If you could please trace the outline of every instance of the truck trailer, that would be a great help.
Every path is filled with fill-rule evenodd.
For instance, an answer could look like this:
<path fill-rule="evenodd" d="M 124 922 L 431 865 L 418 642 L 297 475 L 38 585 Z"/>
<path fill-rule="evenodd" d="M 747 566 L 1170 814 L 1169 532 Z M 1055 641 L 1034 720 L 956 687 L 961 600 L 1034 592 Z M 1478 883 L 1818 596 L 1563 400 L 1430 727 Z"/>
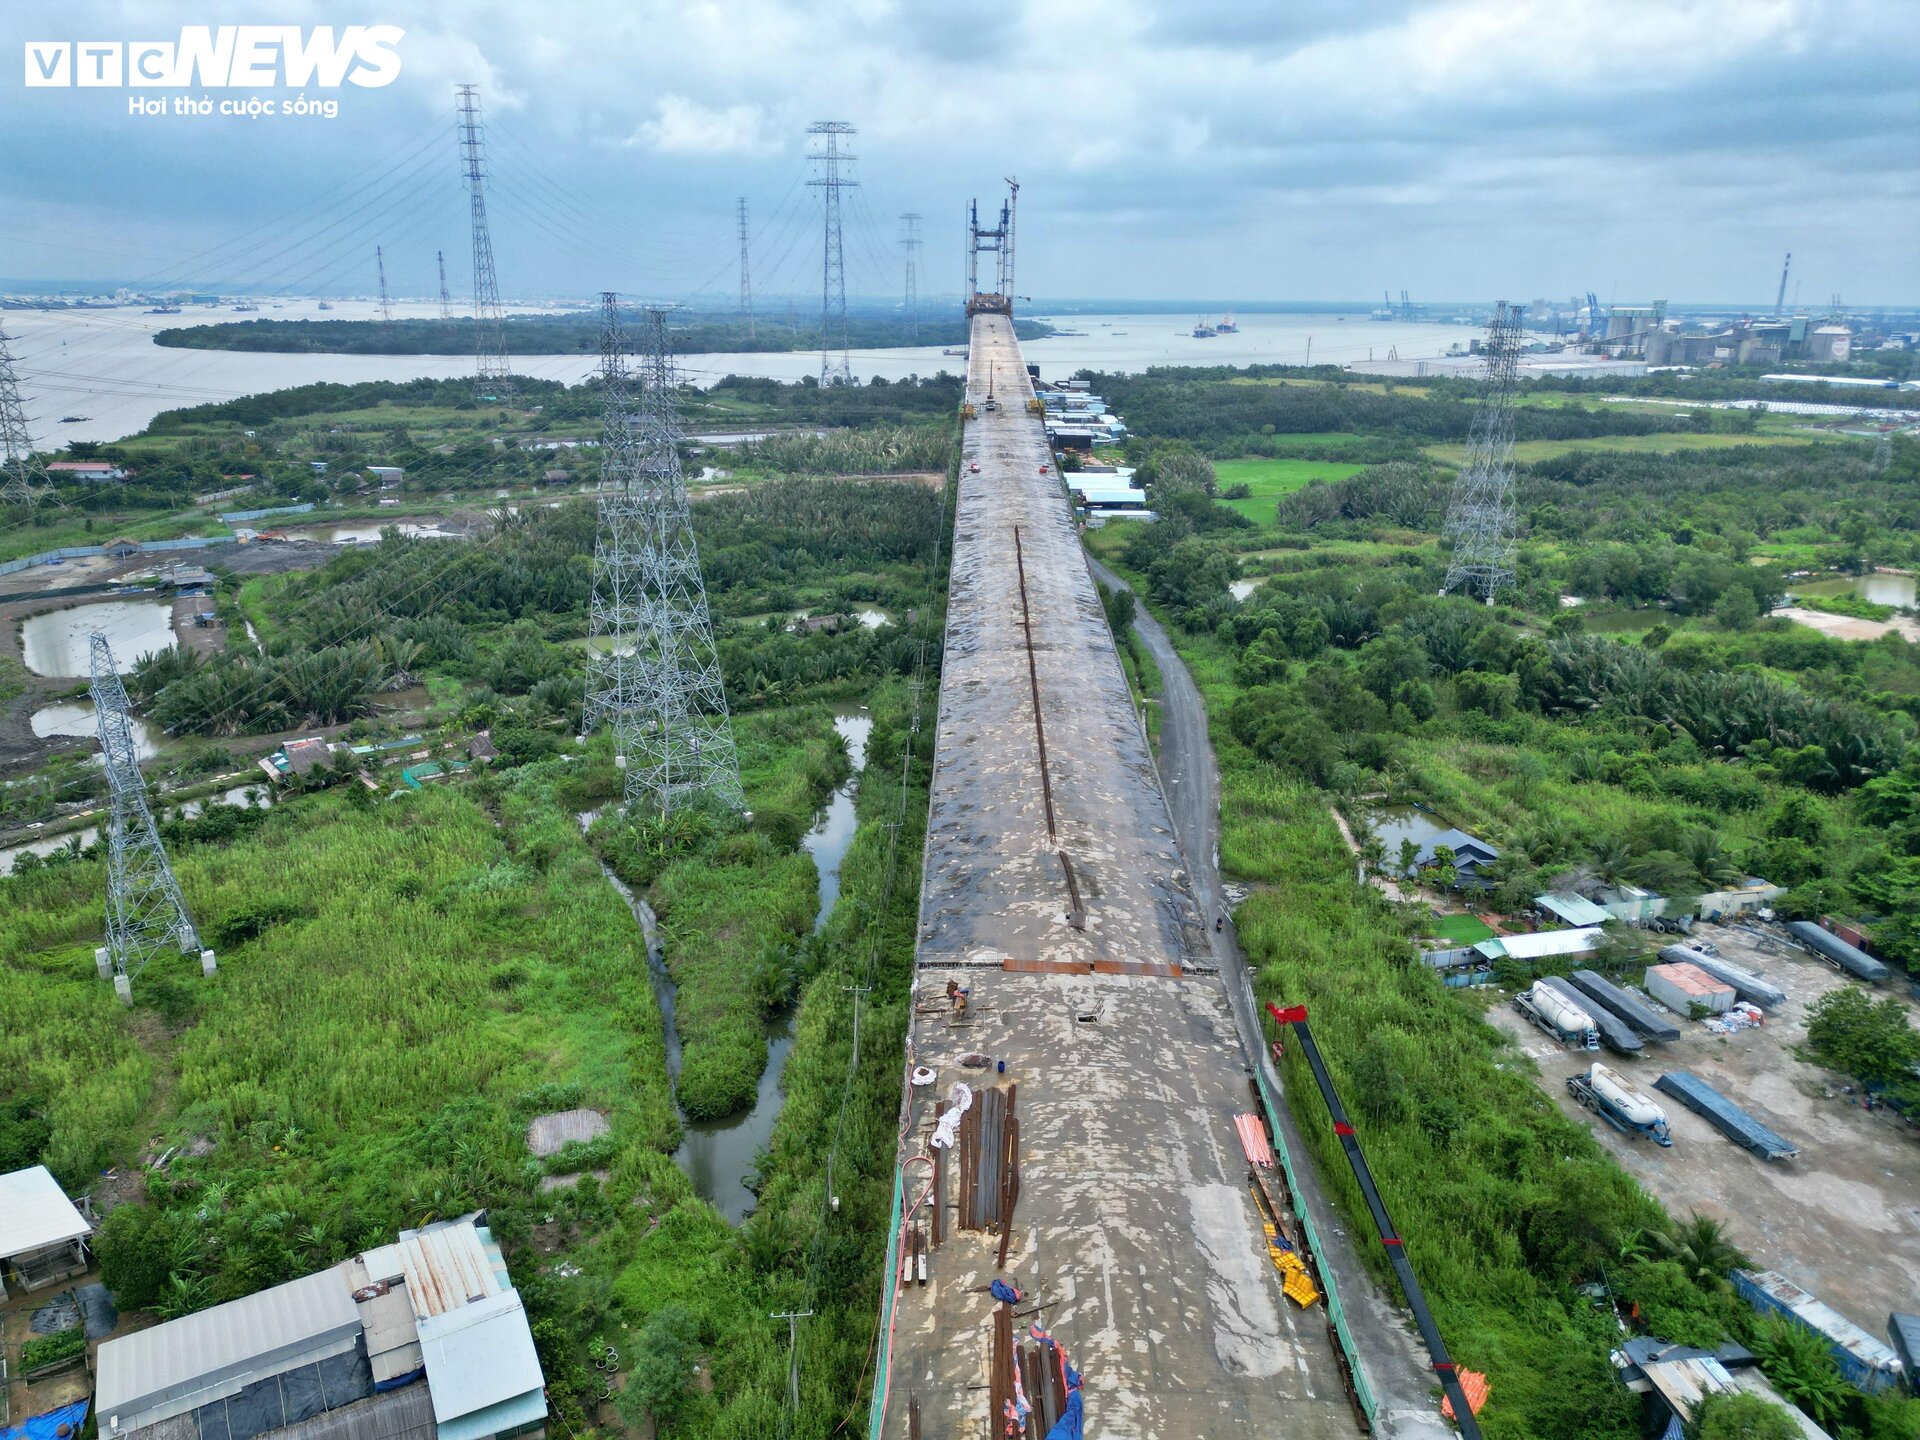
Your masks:
<path fill-rule="evenodd" d="M 1513 996 L 1512 1005 L 1539 1028 L 1557 1040 L 1575 1049 L 1595 1050 L 1599 1048 L 1599 1035 L 1592 1019 L 1585 1010 L 1542 981 L 1535 981 L 1533 985 Z"/>
<path fill-rule="evenodd" d="M 1602 1007 L 1594 1004 L 1566 978 L 1548 976 L 1538 982 L 1552 988 L 1573 1006 L 1588 1016 L 1606 1048 L 1622 1056 L 1635 1056 L 1644 1049 L 1644 1042 L 1632 1027 Z"/>
<path fill-rule="evenodd" d="M 1672 1139 L 1667 1117 L 1663 1108 L 1619 1073 L 1601 1062 L 1594 1062 L 1585 1075 L 1570 1075 L 1565 1082 L 1570 1094 L 1584 1107 L 1592 1111 L 1617 1129 L 1631 1136 L 1646 1136 L 1662 1147 L 1671 1147 Z"/>
<path fill-rule="evenodd" d="M 1676 1099 L 1706 1119 L 1730 1139 L 1764 1159 L 1790 1159 L 1798 1155 L 1797 1147 L 1763 1124 L 1697 1076 L 1686 1070 L 1665 1073 L 1654 1082 L 1656 1089 Z"/>
<path fill-rule="evenodd" d="M 1891 972 L 1886 965 L 1818 925 L 1804 921 L 1790 921 L 1785 927 L 1789 934 L 1841 969 L 1863 980 L 1874 983 L 1885 980 Z"/>
<path fill-rule="evenodd" d="M 1680 1031 L 1672 1021 L 1656 1011 L 1643 1000 L 1591 970 L 1577 970 L 1569 977 L 1572 984 L 1598 1007 L 1608 1010 L 1630 1025 L 1642 1036 L 1655 1041 L 1671 1041 L 1679 1039 Z"/>

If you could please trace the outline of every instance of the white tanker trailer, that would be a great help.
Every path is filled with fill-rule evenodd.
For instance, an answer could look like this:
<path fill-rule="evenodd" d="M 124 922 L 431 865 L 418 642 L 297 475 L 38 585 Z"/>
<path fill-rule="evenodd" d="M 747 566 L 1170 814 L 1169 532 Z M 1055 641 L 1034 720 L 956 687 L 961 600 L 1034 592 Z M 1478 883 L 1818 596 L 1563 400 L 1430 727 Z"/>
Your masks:
<path fill-rule="evenodd" d="M 1549 1035 L 1574 1049 L 1597 1050 L 1600 1043 L 1597 1029 L 1591 1017 L 1563 995 L 1539 980 L 1528 989 L 1515 995 L 1512 1002 L 1516 1009 Z"/>
<path fill-rule="evenodd" d="M 1566 1081 L 1567 1090 L 1581 1104 L 1624 1133 L 1647 1136 L 1663 1147 L 1671 1147 L 1672 1139 L 1664 1109 L 1619 1073 L 1603 1063 L 1595 1062 L 1585 1075 L 1572 1075 Z"/>

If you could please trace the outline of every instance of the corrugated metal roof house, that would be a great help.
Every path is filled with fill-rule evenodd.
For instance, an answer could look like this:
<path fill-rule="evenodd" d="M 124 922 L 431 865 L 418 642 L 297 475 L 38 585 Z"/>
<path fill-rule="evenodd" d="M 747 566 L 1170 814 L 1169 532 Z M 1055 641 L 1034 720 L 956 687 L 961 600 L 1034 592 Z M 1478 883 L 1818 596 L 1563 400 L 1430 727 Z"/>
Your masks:
<path fill-rule="evenodd" d="M 98 1353 L 98 1417 L 104 1440 L 256 1440 L 478 1440 L 539 1432 L 546 1413 L 543 1380 L 524 1311 L 497 1245 L 475 1215 L 418 1230 L 326 1271 L 103 1344 Z"/>
<path fill-rule="evenodd" d="M 93 1230 L 45 1166 L 37 1165 L 0 1176 L 0 1268 L 11 1264 L 20 1283 L 30 1291 L 85 1268 L 84 1242 Z M 0 1283 L 0 1299 L 7 1293 Z"/>

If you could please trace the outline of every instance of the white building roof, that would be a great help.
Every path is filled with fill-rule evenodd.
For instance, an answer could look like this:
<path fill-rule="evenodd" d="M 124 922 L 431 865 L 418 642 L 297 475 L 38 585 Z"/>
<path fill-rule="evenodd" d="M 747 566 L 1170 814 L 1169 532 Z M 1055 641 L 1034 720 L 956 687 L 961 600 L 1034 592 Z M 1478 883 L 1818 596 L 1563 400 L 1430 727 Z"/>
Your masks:
<path fill-rule="evenodd" d="M 437 1422 L 442 1424 L 532 1391 L 541 1391 L 544 1381 L 518 1292 L 509 1290 L 420 1321 L 419 1337 Z"/>
<path fill-rule="evenodd" d="M 83 1218 L 45 1166 L 39 1165 L 0 1176 L 0 1258 L 20 1255 L 89 1236 L 93 1227 Z"/>
<path fill-rule="evenodd" d="M 359 1314 L 341 1269 L 336 1267 L 100 1344 L 97 1354 L 96 1409 L 102 1434 L 125 1433 L 238 1392 L 252 1381 L 354 1346 L 361 1329 Z"/>
<path fill-rule="evenodd" d="M 1511 958 L 1516 959 L 1535 959 L 1550 956 L 1584 952 L 1598 945 L 1604 933 L 1598 926 L 1582 928 L 1503 936 L 1479 942 L 1473 948 L 1487 959 Z"/>
<path fill-rule="evenodd" d="M 399 1241 L 364 1252 L 360 1260 L 374 1280 L 403 1278 L 416 1317 L 423 1321 L 511 1289 L 498 1274 L 471 1217 L 404 1235 Z"/>

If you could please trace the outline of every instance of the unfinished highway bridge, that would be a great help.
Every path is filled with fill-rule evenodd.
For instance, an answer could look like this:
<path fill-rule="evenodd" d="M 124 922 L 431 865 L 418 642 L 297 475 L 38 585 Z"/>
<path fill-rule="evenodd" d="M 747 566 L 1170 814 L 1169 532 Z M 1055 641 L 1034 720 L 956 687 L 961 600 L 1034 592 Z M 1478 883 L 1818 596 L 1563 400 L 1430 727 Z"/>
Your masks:
<path fill-rule="evenodd" d="M 1086 1435 L 1118 1439 L 1239 1434 L 1343 1439 L 1373 1428 L 1404 1435 L 1437 1433 L 1432 1371 L 1413 1366 L 1403 1332 L 1394 1361 L 1417 1393 L 1408 1424 L 1387 1424 L 1334 1289 L 1359 1271 L 1348 1246 L 1343 1275 L 1324 1263 L 1312 1216 L 1294 1197 L 1277 1092 L 1249 1079 L 1266 1068 L 1239 971 L 1223 976 L 1119 660 L 1013 330 L 1009 265 L 996 295 L 971 284 L 967 400 L 920 920 L 898 1191 L 869 1433 L 903 1440 L 1045 1435 L 1071 1405 L 1082 1409 Z"/>

